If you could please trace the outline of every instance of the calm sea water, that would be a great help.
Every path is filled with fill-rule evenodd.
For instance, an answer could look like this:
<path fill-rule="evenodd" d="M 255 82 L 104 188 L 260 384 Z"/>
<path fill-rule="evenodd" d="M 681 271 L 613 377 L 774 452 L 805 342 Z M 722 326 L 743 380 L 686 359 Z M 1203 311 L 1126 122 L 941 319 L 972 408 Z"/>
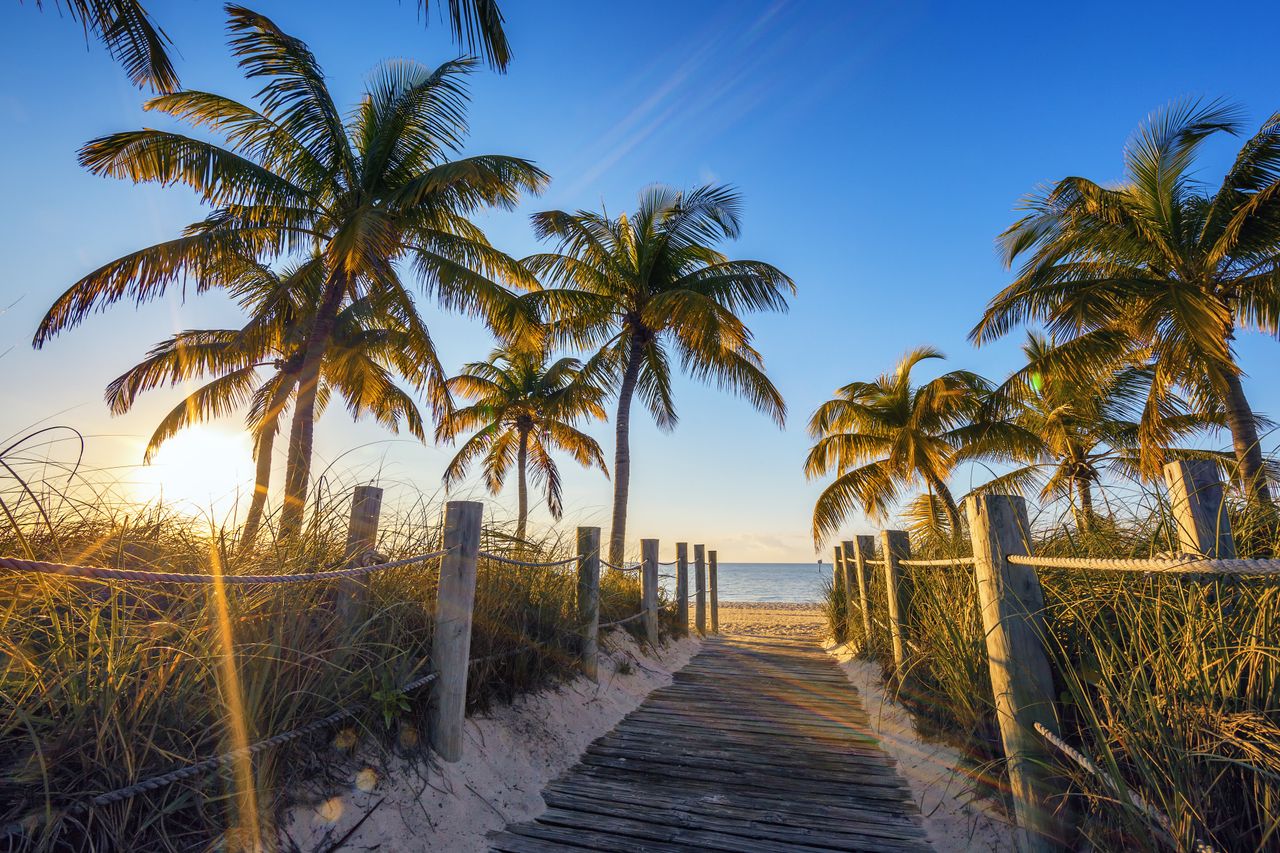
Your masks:
<path fill-rule="evenodd" d="M 719 563 L 718 568 L 718 598 L 720 602 L 737 601 L 785 602 L 816 602 L 822 599 L 823 581 L 831 576 L 831 565 L 825 562 L 820 570 L 816 561 L 809 563 Z M 674 590 L 675 579 L 663 577 L 659 581 L 668 592 Z M 675 566 L 662 566 L 662 574 L 674 574 Z M 690 564 L 690 593 L 694 590 L 693 566 Z"/>

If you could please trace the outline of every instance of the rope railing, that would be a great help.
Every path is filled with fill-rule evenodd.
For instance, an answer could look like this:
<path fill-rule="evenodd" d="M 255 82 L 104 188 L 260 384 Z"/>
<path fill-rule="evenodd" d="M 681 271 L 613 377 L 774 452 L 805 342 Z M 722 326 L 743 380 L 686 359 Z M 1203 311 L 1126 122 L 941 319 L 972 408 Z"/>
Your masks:
<path fill-rule="evenodd" d="M 1011 564 L 1050 569 L 1083 569 L 1109 571 L 1187 574 L 1267 575 L 1280 573 L 1280 559 L 1216 559 L 1190 555 L 1160 558 L 1138 559 L 1095 558 L 1085 557 L 1050 557 L 1009 555 L 1007 559 Z"/>
<path fill-rule="evenodd" d="M 279 575 L 250 575 L 162 572 L 64 564 L 7 557 L 0 557 L 0 568 L 12 571 L 92 579 L 166 583 L 182 583 L 210 585 L 221 582 L 226 585 L 261 585 L 307 583 L 362 576 L 380 571 L 429 561 L 446 555 L 450 551 L 446 549 L 395 561 L 354 566 L 342 569 Z"/>
<path fill-rule="evenodd" d="M 974 565 L 974 557 L 963 557 L 959 558 L 935 559 L 925 560 L 901 559 L 897 562 L 902 566 L 915 568 L 970 567 Z M 877 565 L 882 565 L 884 561 L 880 561 Z"/>
<path fill-rule="evenodd" d="M 646 615 L 643 610 L 639 612 L 623 619 L 613 621 L 606 623 L 599 624 L 598 628 L 602 630 L 606 628 L 614 627 L 620 625 L 629 623 Z"/>
<path fill-rule="evenodd" d="M 1168 817 L 1149 803 L 1136 792 L 1126 786 L 1122 788 L 1112 777 L 1101 769 L 1098 764 L 1055 734 L 1040 722 L 1034 722 L 1034 728 L 1048 742 L 1086 771 L 1096 778 L 1101 779 L 1114 794 L 1125 795 L 1130 804 L 1159 826 L 1176 848 L 1177 845 L 1172 825 Z M 1194 843 L 1195 853 L 1216 853 L 1216 849 L 1197 838 Z"/>
<path fill-rule="evenodd" d="M 629 566 L 621 566 L 608 561 L 601 558 L 599 561 L 602 566 L 618 571 L 629 572 L 638 571 L 642 569 L 642 564 L 637 563 Z"/>
<path fill-rule="evenodd" d="M 580 558 L 576 556 L 556 561 L 534 562 L 518 560 L 490 552 L 481 551 L 477 556 L 507 565 L 528 568 L 556 568 L 578 563 Z"/>

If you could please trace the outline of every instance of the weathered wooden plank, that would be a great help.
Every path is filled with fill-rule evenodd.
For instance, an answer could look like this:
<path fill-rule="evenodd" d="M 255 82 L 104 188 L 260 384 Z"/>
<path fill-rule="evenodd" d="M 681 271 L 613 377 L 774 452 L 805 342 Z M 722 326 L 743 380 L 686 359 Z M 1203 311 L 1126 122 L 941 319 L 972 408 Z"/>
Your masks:
<path fill-rule="evenodd" d="M 548 806 L 567 801 L 597 801 L 622 808 L 649 807 L 724 818 L 732 818 L 788 826 L 801 822 L 806 826 L 831 832 L 899 840 L 925 838 L 924 831 L 909 817 L 886 814 L 880 810 L 854 808 L 781 796 L 772 802 L 764 797 L 736 798 L 717 791 L 713 794 L 700 793 L 695 789 L 682 787 L 682 796 L 671 796 L 666 790 L 638 793 L 632 787 L 623 785 L 593 785 L 581 780 L 567 790 L 554 784 L 543 793 Z"/>
<path fill-rule="evenodd" d="M 686 805 L 690 803 L 704 805 L 748 807 L 758 812 L 775 812 L 790 821 L 819 817 L 828 819 L 897 827 L 907 834 L 904 826 L 914 827 L 911 831 L 923 836 L 923 829 L 915 818 L 917 811 L 912 803 L 906 803 L 902 810 L 885 809 L 879 802 L 853 800 L 842 791 L 813 797 L 797 798 L 781 787 L 766 792 L 751 792 L 727 790 L 713 784 L 692 780 L 680 780 L 678 787 L 670 785 L 654 789 L 642 790 L 622 779 L 594 774 L 575 774 L 572 779 L 572 789 L 565 788 L 566 780 L 559 780 L 548 787 L 548 791 L 559 789 L 569 795 L 581 789 L 591 795 L 607 795 L 616 799 L 627 795 L 643 797 L 648 802 Z"/>
<path fill-rule="evenodd" d="M 752 849 L 758 849 L 756 842 L 787 842 L 786 850 L 806 849 L 841 850 L 874 845 L 879 850 L 918 849 L 918 841 L 903 839 L 882 830 L 879 834 L 852 831 L 846 826 L 816 828 L 764 821 L 745 809 L 730 815 L 657 807 L 651 803 L 640 809 L 604 800 L 587 798 L 564 798 L 570 805 L 563 809 L 555 802 L 548 802 L 553 814 L 573 812 L 587 817 L 588 824 L 599 828 L 601 823 L 589 820 L 591 816 L 715 833 L 739 838 L 738 845 L 750 841 Z"/>

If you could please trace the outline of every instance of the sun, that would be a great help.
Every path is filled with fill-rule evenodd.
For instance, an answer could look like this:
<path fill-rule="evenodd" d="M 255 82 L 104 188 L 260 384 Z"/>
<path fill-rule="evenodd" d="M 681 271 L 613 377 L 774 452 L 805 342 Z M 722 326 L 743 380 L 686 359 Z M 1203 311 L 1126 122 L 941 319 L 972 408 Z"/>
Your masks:
<path fill-rule="evenodd" d="M 220 522 L 240 505 L 245 506 L 252 491 L 253 476 L 252 443 L 247 433 L 222 431 L 206 426 L 197 426 L 181 432 L 163 444 L 150 464 L 140 467 L 135 485 L 136 497 L 147 502 L 161 502 L 168 508 L 193 516 L 208 516 Z"/>

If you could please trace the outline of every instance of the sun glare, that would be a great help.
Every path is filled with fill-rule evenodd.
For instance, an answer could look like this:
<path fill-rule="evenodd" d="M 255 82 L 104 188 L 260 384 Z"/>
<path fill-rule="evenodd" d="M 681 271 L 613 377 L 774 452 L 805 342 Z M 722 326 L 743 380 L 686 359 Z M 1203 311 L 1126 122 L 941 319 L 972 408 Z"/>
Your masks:
<path fill-rule="evenodd" d="M 197 425 L 178 434 L 163 445 L 151 463 L 140 468 L 136 480 L 137 498 L 151 502 L 161 501 L 169 508 L 191 515 L 208 516 L 220 521 L 240 504 L 245 506 L 252 492 L 253 472 L 251 441 L 247 433 L 230 433 Z"/>

